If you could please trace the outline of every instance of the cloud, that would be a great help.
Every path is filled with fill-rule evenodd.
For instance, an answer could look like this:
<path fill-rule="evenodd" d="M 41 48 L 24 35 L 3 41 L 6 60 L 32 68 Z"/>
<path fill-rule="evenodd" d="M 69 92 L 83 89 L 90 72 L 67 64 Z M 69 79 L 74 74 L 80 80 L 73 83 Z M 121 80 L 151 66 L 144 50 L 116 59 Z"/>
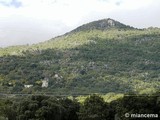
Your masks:
<path fill-rule="evenodd" d="M 160 27 L 160 22 L 159 24 L 160 19 L 158 11 L 160 11 L 159 5 L 160 1 L 158 0 L 117 0 L 0 0 L 0 46 L 5 46 L 13 44 L 18 44 L 35 43 L 49 39 L 57 35 L 62 34 L 79 26 L 85 23 L 96 20 L 110 17 L 119 21 L 139 28 L 152 26 L 156 26 Z"/>
<path fill-rule="evenodd" d="M 16 0 L 0 0 L 0 4 L 8 7 L 12 7 L 12 6 L 16 8 L 18 8 L 22 6 L 22 3 Z"/>

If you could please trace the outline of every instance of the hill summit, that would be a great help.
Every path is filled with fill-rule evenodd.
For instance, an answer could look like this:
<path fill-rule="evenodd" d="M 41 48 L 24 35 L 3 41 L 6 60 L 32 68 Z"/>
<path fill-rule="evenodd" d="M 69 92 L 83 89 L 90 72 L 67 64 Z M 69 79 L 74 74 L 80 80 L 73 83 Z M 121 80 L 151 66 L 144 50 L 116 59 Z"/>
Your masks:
<path fill-rule="evenodd" d="M 126 25 L 115 20 L 108 18 L 106 19 L 104 19 L 96 21 L 91 22 L 78 27 L 72 31 L 70 32 L 75 32 L 84 31 L 97 29 L 98 30 L 104 30 L 116 28 L 119 29 L 135 29 L 133 27 Z"/>

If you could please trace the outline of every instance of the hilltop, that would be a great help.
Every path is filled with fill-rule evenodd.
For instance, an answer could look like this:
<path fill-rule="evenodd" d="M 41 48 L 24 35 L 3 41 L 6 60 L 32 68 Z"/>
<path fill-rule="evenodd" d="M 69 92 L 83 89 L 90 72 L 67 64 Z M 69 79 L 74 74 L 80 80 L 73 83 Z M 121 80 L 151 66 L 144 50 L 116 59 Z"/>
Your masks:
<path fill-rule="evenodd" d="M 137 29 L 121 23 L 110 18 L 106 19 L 100 20 L 85 24 L 61 36 L 53 38 L 45 42 L 29 46 L 17 46 L 0 49 L 0 90 L 7 92 L 22 92 L 26 93 L 43 92 L 53 92 L 56 94 L 76 94 L 99 93 L 109 93 L 107 92 L 124 93 L 132 92 L 137 93 L 152 93 L 158 91 L 160 84 L 159 80 L 160 72 L 160 29 L 156 28 L 148 29 Z M 48 81 L 48 86 L 41 88 L 44 80 Z M 33 85 L 29 88 L 25 88 L 24 85 Z"/>
<path fill-rule="evenodd" d="M 91 22 L 83 25 L 77 28 L 70 32 L 68 33 L 83 31 L 88 31 L 96 29 L 97 30 L 103 30 L 118 29 L 135 29 L 132 27 L 119 22 L 109 18 L 108 19 L 104 19 L 96 21 Z"/>

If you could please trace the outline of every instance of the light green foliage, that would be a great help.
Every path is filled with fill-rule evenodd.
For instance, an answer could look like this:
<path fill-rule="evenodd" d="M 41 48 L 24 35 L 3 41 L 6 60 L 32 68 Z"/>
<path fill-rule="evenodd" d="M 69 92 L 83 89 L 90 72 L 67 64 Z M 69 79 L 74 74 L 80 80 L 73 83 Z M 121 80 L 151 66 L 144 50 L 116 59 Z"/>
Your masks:
<path fill-rule="evenodd" d="M 110 103 L 111 102 L 124 97 L 124 94 L 119 94 L 113 93 L 109 93 L 105 95 L 102 95 L 102 97 L 105 101 L 106 102 Z"/>
<path fill-rule="evenodd" d="M 114 93 L 110 92 L 112 93 L 102 94 L 104 95 L 100 94 L 96 94 L 94 95 L 98 95 L 103 98 L 105 102 L 109 103 L 116 100 L 124 97 L 124 94 L 118 94 Z M 80 96 L 76 97 L 76 99 L 78 102 L 83 104 L 86 99 L 87 98 L 91 95 L 86 95 L 88 96 Z"/>

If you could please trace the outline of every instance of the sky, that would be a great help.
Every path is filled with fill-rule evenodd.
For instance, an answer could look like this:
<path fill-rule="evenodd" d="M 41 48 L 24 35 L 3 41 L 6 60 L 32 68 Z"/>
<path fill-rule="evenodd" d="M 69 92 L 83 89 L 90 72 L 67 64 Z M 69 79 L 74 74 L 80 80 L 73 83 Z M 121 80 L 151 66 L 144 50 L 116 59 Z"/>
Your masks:
<path fill-rule="evenodd" d="M 30 44 L 34 44 L 48 40 L 56 36 L 61 35 L 65 33 L 70 31 L 83 24 L 100 19 L 111 18 L 125 24 L 130 25 L 137 28 L 160 27 L 160 0 L 0 0 L 0 47 L 4 47 L 16 45 Z"/>

